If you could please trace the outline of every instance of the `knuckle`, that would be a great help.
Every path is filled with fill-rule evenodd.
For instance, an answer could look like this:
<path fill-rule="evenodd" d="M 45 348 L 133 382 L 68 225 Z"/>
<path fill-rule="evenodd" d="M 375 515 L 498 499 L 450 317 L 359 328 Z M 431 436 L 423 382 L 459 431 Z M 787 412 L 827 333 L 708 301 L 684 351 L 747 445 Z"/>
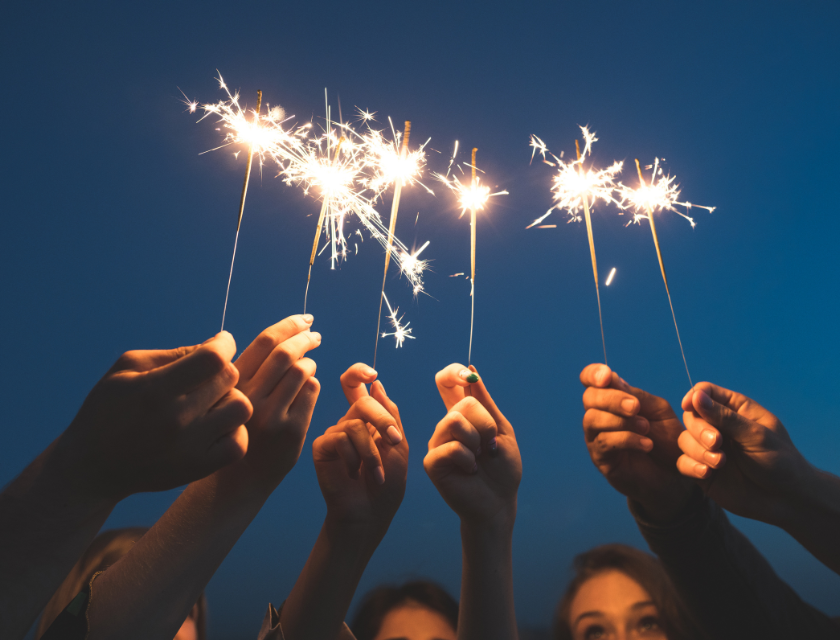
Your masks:
<path fill-rule="evenodd" d="M 279 340 L 271 329 L 266 329 L 258 335 L 254 342 L 255 347 L 262 351 L 268 351 L 273 350 L 276 345 L 279 344 Z"/>
<path fill-rule="evenodd" d="M 223 356 L 216 348 L 204 348 L 199 355 L 201 365 L 209 374 L 214 375 L 222 372 L 226 367 L 228 363 L 228 359 Z"/>

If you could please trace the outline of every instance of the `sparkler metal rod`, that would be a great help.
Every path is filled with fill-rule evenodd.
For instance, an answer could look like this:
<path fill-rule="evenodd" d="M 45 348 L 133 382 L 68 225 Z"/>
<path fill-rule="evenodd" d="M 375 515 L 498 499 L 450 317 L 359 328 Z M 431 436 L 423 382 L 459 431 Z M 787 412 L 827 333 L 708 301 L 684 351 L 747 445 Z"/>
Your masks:
<path fill-rule="evenodd" d="M 473 336 L 474 318 L 475 286 L 474 288 L 475 274 L 476 238 L 476 208 L 472 206 L 471 211 L 471 319 L 470 334 L 468 356 L 468 366 L 471 365 L 471 352 Z M 473 148 L 471 162 L 472 166 L 471 185 L 474 188 L 476 184 L 476 158 L 477 148 Z"/>
<path fill-rule="evenodd" d="M 693 384 L 687 363 L 675 315 L 663 260 L 654 221 L 654 215 L 649 203 L 647 207 L 648 212 L 648 216 L 659 263 L 673 319 L 682 357 L 691 388 L 693 388 Z M 646 187 L 642 171 L 638 159 L 635 160 L 638 173 L 642 188 Z"/>
<path fill-rule="evenodd" d="M 317 252 L 321 231 L 326 213 L 329 203 L 329 196 L 324 193 L 324 198 L 319 216 L 318 223 L 311 253 L 308 272 L 304 303 L 304 308 L 303 313 L 306 313 L 307 300 L 312 268 Z M 337 161 L 340 149 L 345 139 L 342 135 L 337 144 L 333 160 L 333 165 Z"/>
<path fill-rule="evenodd" d="M 246 197 L 252 165 L 253 149 L 253 143 L 249 147 L 243 187 L 241 195 L 233 253 L 226 293 L 221 326 L 221 330 L 224 330 L 224 325 L 231 281 L 237 246 L 239 233 L 243 216 Z M 255 125 L 258 120 L 261 106 L 262 92 L 258 90 L 257 95 L 257 102 L 254 119 Z"/>
<path fill-rule="evenodd" d="M 395 186 L 390 217 L 385 259 L 385 263 L 379 307 L 373 363 L 374 370 L 376 366 L 376 359 L 378 348 L 378 341 L 380 332 L 382 305 L 383 300 L 388 268 L 392 249 L 392 245 L 399 206 L 401 194 L 402 181 L 398 176 L 395 182 Z M 404 158 L 407 152 L 411 128 L 411 121 L 405 121 L 405 128 L 399 157 Z"/>
<path fill-rule="evenodd" d="M 589 204 L 585 193 L 582 197 L 589 244 L 595 284 L 599 315 L 600 326 L 605 364 L 607 364 L 607 358 L 601 305 L 599 287 L 599 281 L 596 256 Z M 579 145 L 579 141 L 575 140 L 577 159 L 581 161 L 581 155 Z M 583 168 L 581 165 L 578 170 L 583 173 Z"/>

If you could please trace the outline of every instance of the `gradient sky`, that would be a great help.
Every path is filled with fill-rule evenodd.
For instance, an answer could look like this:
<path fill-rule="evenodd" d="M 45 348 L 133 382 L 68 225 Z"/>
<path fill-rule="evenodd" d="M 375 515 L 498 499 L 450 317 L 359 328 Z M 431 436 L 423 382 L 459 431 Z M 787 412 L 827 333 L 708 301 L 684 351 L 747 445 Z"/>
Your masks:
<path fill-rule="evenodd" d="M 257 89 L 303 122 L 323 115 L 323 88 L 340 97 L 345 115 L 357 106 L 413 123 L 412 142 L 431 138 L 430 167 L 444 168 L 455 139 L 466 149 L 476 146 L 487 181 L 511 192 L 479 218 L 474 362 L 516 430 L 524 465 L 515 538 L 517 612 L 523 625 L 546 626 L 566 581 L 572 556 L 596 544 L 617 541 L 644 546 L 624 503 L 591 464 L 582 439 L 579 370 L 603 356 L 585 229 L 555 214 L 556 230 L 524 230 L 550 206 L 550 168 L 530 161 L 529 134 L 538 134 L 553 151 L 571 153 L 581 124 L 597 130 L 594 161 L 665 158 L 688 200 L 719 207 L 712 215 L 696 209 L 697 229 L 671 213 L 656 222 L 692 377 L 740 390 L 776 412 L 808 459 L 823 469 L 840 472 L 840 442 L 830 398 L 838 398 L 837 194 L 840 90 L 837 2 L 469 2 L 269 3 L 15 3 L 4 8 L 0 37 L 4 73 L 2 178 L 3 182 L 2 325 L 7 363 L 2 373 L 4 415 L 0 484 L 8 482 L 69 423 L 90 388 L 124 350 L 199 343 L 218 331 L 244 163 L 229 150 L 197 155 L 219 143 L 215 125 L 185 113 L 178 88 L 204 102 L 220 100 L 216 68 L 251 106 Z M 406 313 L 417 338 L 396 351 L 388 339 L 380 345 L 378 369 L 390 396 L 400 404 L 411 448 L 408 488 L 402 508 L 368 568 L 358 594 L 383 581 L 428 575 L 456 593 L 461 573 L 457 519 L 439 497 L 421 467 L 428 437 L 444 412 L 432 382 L 438 368 L 467 358 L 469 282 L 447 275 L 469 270 L 469 227 L 440 187 L 435 198 L 419 190 L 404 190 L 397 233 L 409 246 L 430 240 L 426 296 L 414 303 L 404 281 L 389 279 L 388 296 Z M 618 273 L 602 297 L 609 362 L 628 381 L 677 403 L 688 388 L 649 230 L 601 206 L 593 216 L 602 281 L 613 266 Z M 299 462 L 239 542 L 208 587 L 212 639 L 254 638 L 267 603 L 284 600 L 311 548 L 325 512 L 307 445 Z M 226 323 L 242 350 L 265 326 L 301 310 L 316 204 L 266 172 L 252 177 Z M 314 354 L 323 388 L 307 442 L 328 428 L 346 410 L 337 377 L 352 362 L 371 360 L 382 260 L 379 247 L 366 240 L 355 257 L 333 272 L 323 257 L 316 263 L 309 304 L 324 343 Z M 840 581 L 779 529 L 734 518 L 784 578 L 809 602 L 839 616 Z M 107 525 L 152 524 L 178 494 L 169 493 L 134 496 L 119 505 Z"/>

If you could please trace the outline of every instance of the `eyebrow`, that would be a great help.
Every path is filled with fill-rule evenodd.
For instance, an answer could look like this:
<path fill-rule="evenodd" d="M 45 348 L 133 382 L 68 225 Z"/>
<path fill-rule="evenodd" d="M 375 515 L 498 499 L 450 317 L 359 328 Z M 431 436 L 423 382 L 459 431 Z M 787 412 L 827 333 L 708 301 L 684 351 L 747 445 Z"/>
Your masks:
<path fill-rule="evenodd" d="M 395 637 L 387 638 L 384 640 L 407 640 L 409 639 L 403 636 L 399 636 L 401 637 Z M 435 637 L 437 638 L 433 638 L 430 640 L 444 640 L 446 639 L 439 638 Z"/>
<path fill-rule="evenodd" d="M 573 625 L 577 625 L 580 620 L 587 617 L 593 617 L 604 616 L 603 612 L 596 610 L 588 611 L 581 614 L 575 619 Z M 655 606 L 655 602 L 649 600 L 634 603 L 630 608 L 632 610 L 636 610 L 650 606 Z M 401 639 L 392 639 L 395 640 L 403 640 Z"/>
<path fill-rule="evenodd" d="M 655 606 L 654 602 L 650 600 L 646 600 L 648 601 L 641 601 L 636 603 L 632 605 L 631 609 L 634 610 L 640 609 L 649 606 Z"/>

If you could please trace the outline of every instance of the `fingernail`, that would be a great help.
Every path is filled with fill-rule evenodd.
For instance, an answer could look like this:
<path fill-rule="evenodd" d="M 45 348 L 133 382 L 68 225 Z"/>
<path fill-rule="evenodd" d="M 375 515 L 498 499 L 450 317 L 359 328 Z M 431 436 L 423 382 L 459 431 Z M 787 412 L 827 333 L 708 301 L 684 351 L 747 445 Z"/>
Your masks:
<path fill-rule="evenodd" d="M 393 424 L 387 428 L 386 432 L 392 444 L 395 445 L 399 444 L 403 439 L 402 435 L 397 428 Z"/>
<path fill-rule="evenodd" d="M 304 314 L 302 317 L 305 323 L 311 324 L 314 320 L 314 316 L 310 314 Z"/>
<path fill-rule="evenodd" d="M 717 438 L 715 432 L 709 430 L 705 430 L 702 435 L 702 437 L 707 446 L 711 447 L 716 444 Z"/>
<path fill-rule="evenodd" d="M 471 384 L 478 382 L 479 378 L 478 374 L 467 369 L 463 369 L 458 374 L 460 378 L 466 381 Z"/>
<path fill-rule="evenodd" d="M 610 376 L 610 370 L 607 366 L 601 365 L 595 373 L 595 379 L 598 384 L 603 384 L 607 382 Z"/>
<path fill-rule="evenodd" d="M 320 343 L 322 339 L 322 337 L 320 333 L 316 332 L 311 332 L 311 338 L 317 342 Z"/>
<path fill-rule="evenodd" d="M 631 413 L 635 411 L 637 407 L 637 400 L 634 398 L 627 398 L 621 401 L 621 406 L 624 411 Z"/>
<path fill-rule="evenodd" d="M 498 438 L 494 437 L 489 441 L 488 446 L 491 455 L 496 455 L 498 448 L 497 439 Z"/>
<path fill-rule="evenodd" d="M 383 485 L 385 481 L 384 471 L 381 466 L 378 466 L 373 469 L 373 474 L 376 481 L 378 485 Z"/>
<path fill-rule="evenodd" d="M 472 475 L 473 474 L 477 473 L 478 469 L 478 465 L 477 462 L 475 462 L 471 471 Z"/>
<path fill-rule="evenodd" d="M 629 387 L 629 385 L 623 378 L 619 377 L 619 381 L 621 384 L 622 385 L 626 387 Z"/>
<path fill-rule="evenodd" d="M 367 376 L 372 377 L 377 376 L 377 372 L 372 368 L 371 367 L 367 367 L 364 371 L 364 372 Z"/>
<path fill-rule="evenodd" d="M 711 398 L 706 394 L 702 391 L 698 391 L 697 394 L 698 403 L 703 409 L 710 410 L 713 408 L 713 402 Z"/>
<path fill-rule="evenodd" d="M 696 464 L 694 469 L 697 476 L 702 478 L 703 477 L 704 477 L 708 469 L 708 465 L 697 463 L 699 464 Z"/>
<path fill-rule="evenodd" d="M 718 453 L 714 453 L 707 451 L 704 454 L 704 460 L 709 464 L 715 466 L 719 464 L 722 454 Z"/>
<path fill-rule="evenodd" d="M 646 418 L 639 416 L 635 417 L 635 422 L 637 426 L 637 432 L 643 435 L 649 432 L 650 428 L 650 424 Z"/>
<path fill-rule="evenodd" d="M 652 450 L 654 444 L 652 440 L 648 438 L 641 438 L 640 443 L 644 449 L 648 451 Z"/>

